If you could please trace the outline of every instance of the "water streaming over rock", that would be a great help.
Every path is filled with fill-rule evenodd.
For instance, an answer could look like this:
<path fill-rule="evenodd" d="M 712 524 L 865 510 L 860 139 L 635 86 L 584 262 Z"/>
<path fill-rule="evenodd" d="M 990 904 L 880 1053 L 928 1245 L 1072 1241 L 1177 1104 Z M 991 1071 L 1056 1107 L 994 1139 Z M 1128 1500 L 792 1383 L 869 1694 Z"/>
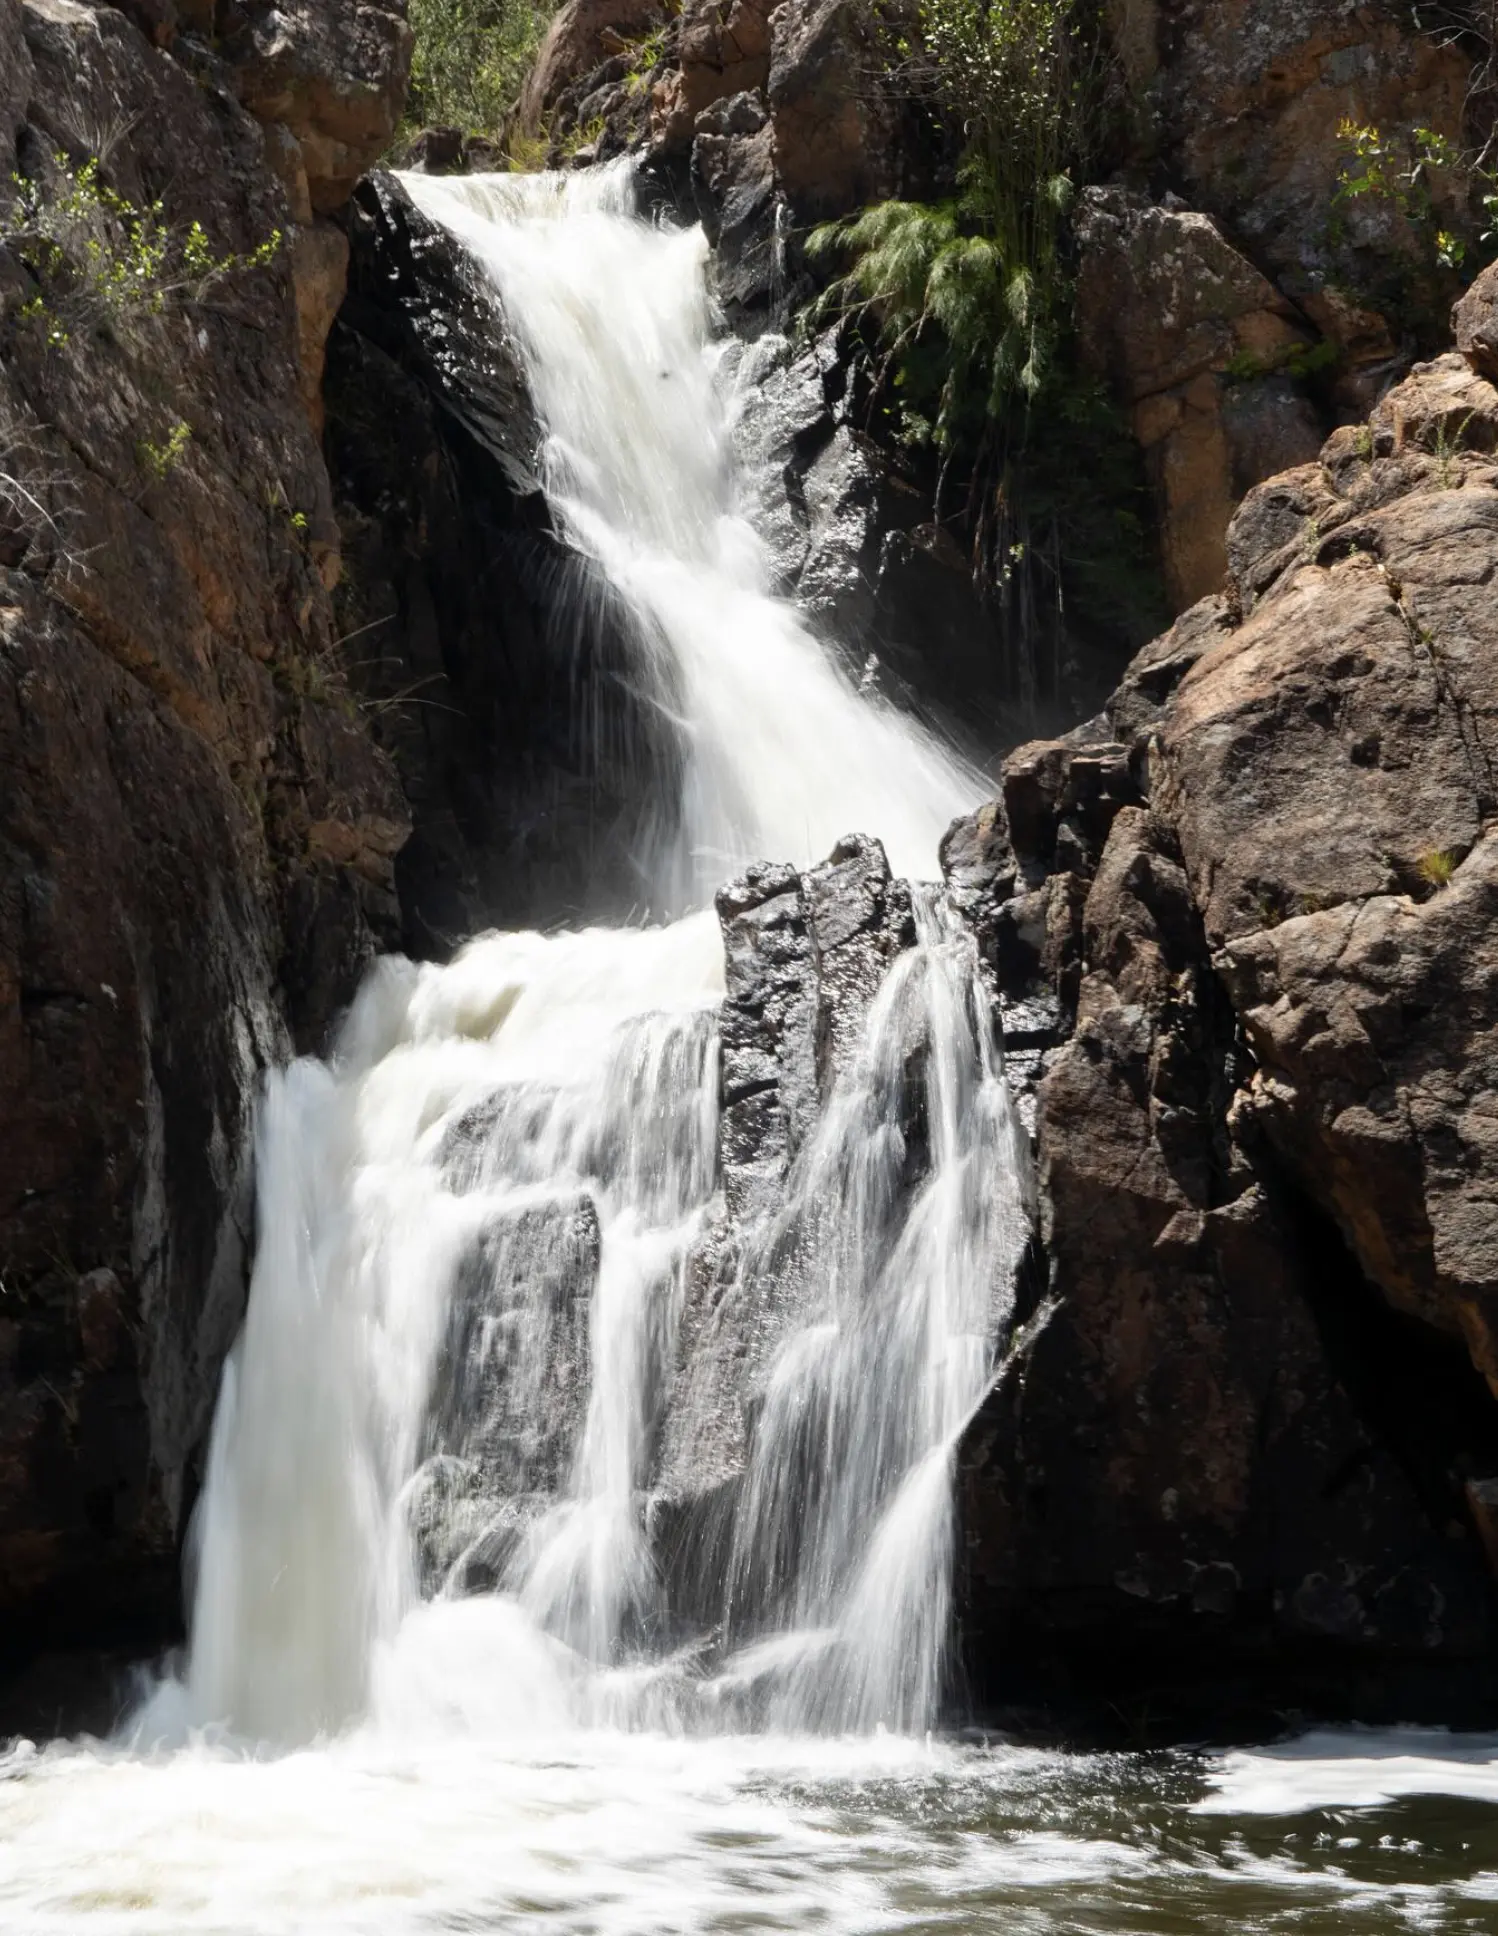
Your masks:
<path fill-rule="evenodd" d="M 192 1640 L 185 1685 L 158 1695 L 155 1711 L 282 1743 L 375 1717 L 424 1712 L 727 1728 L 922 1729 L 938 1711 L 949 1615 L 951 1469 L 958 1432 L 985 1390 L 1027 1221 L 1025 1167 L 974 943 L 933 887 L 898 890 L 904 928 L 874 982 L 831 1013 L 815 1124 L 769 1196 L 730 1207 L 720 1184 L 719 1037 L 723 950 L 713 914 L 684 912 L 670 926 L 483 936 L 443 967 L 385 961 L 368 980 L 329 1063 L 302 1062 L 271 1079 L 260 1133 L 258 1258 L 244 1333 L 227 1368 L 197 1532 Z M 412 196 L 463 240 L 500 295 L 545 425 L 547 495 L 564 534 L 602 569 L 627 616 L 639 693 L 673 720 L 683 758 L 651 795 L 636 862 L 654 908 L 697 909 L 730 872 L 762 857 L 808 865 L 854 827 L 882 836 L 898 869 L 931 874 L 940 834 L 982 784 L 920 727 L 860 693 L 791 607 L 768 596 L 758 540 L 740 513 L 699 237 L 637 220 L 627 167 L 562 178 L 411 179 Z M 710 1475 L 693 1402 L 700 1357 L 743 1422 L 739 1454 Z M 671 1555 L 664 1530 L 700 1517 L 707 1501 L 720 1536 Z M 682 1313 L 710 1278 L 719 1288 L 712 1324 L 685 1336 Z"/>

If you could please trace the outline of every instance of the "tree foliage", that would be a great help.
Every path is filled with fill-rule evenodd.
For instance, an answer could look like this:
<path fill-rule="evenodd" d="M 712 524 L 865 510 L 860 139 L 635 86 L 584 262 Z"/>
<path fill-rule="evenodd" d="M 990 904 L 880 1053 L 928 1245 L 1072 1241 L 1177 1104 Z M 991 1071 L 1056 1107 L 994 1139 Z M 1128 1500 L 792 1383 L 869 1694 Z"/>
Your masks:
<path fill-rule="evenodd" d="M 954 477 L 964 489 L 977 573 L 1018 641 L 1016 676 L 1024 697 L 1055 684 L 1066 641 L 1063 607 L 1069 590 L 1086 619 L 1119 626 L 1139 641 L 1160 616 L 1146 530 L 1137 452 L 1100 387 L 1075 369 L 1068 247 L 1069 210 L 1092 157 L 1106 89 L 1096 8 L 1086 0 L 920 0 L 918 35 L 899 44 L 900 75 L 962 142 L 954 193 L 936 204 L 890 200 L 811 234 L 810 255 L 846 265 L 820 298 L 818 313 L 845 315 L 877 347 L 882 387 L 894 395 L 904 436 L 934 446 L 941 460 L 938 511 Z"/>
<path fill-rule="evenodd" d="M 407 119 L 411 125 L 453 125 L 471 133 L 497 133 L 515 102 L 553 10 L 549 0 L 410 0 L 409 18 L 415 36 Z"/>

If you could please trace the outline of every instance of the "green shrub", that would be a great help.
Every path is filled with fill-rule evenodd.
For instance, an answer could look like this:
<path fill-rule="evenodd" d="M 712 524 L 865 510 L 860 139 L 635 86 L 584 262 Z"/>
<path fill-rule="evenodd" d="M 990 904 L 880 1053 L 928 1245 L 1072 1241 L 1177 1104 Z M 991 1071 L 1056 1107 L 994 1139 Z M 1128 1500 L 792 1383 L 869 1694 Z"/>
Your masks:
<path fill-rule="evenodd" d="M 215 286 L 231 276 L 268 265 L 282 245 L 279 229 L 256 249 L 244 254 L 217 254 L 197 220 L 180 230 L 166 223 L 161 200 L 140 207 L 102 182 L 96 158 L 76 165 L 61 153 L 54 156 L 55 180 L 47 181 L 12 175 L 12 204 L 0 217 L 0 246 L 8 247 L 30 271 L 40 289 L 21 309 L 22 318 L 44 327 L 50 344 L 61 346 L 76 327 L 109 327 L 117 333 L 133 315 L 160 313 L 169 301 L 201 302 Z"/>
<path fill-rule="evenodd" d="M 1106 98 L 1096 8 L 1084 0 L 921 0 L 918 42 L 900 42 L 901 74 L 963 143 L 954 194 L 935 204 L 890 201 L 813 232 L 807 243 L 811 259 L 845 264 L 814 307 L 814 320 L 845 316 L 871 346 L 880 392 L 890 397 L 898 431 L 910 444 L 930 443 L 939 459 L 938 512 L 957 484 L 979 579 L 1016 643 L 1014 681 L 1022 698 L 1057 683 L 1071 623 L 1142 643 L 1164 616 L 1149 527 L 1148 499 L 1138 447 L 1099 385 L 1078 370 L 1067 245 L 1074 190 L 1091 160 Z"/>
<path fill-rule="evenodd" d="M 175 423 L 164 441 L 160 445 L 144 439 L 137 441 L 135 448 L 137 464 L 150 479 L 157 482 L 164 480 L 181 462 L 192 436 L 191 426 L 186 422 L 180 420 Z"/>
<path fill-rule="evenodd" d="M 1427 851 L 1418 861 L 1418 870 L 1422 879 L 1432 887 L 1438 890 L 1448 886 L 1454 877 L 1458 864 L 1456 854 L 1448 849 Z"/>
<path fill-rule="evenodd" d="M 410 0 L 409 19 L 415 36 L 406 126 L 441 125 L 459 127 L 470 133 L 496 134 L 515 102 L 553 11 L 553 0 Z"/>

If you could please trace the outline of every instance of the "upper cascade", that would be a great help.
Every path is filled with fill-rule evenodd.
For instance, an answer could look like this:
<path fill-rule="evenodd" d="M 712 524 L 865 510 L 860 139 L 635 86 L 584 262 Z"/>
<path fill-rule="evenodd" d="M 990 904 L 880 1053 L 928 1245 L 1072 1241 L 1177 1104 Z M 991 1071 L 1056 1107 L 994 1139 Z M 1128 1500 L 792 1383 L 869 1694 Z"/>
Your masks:
<path fill-rule="evenodd" d="M 656 918 L 702 906 L 724 880 L 757 858 L 811 864 L 853 829 L 878 834 L 897 874 L 929 878 L 944 829 L 985 795 L 984 781 L 922 726 L 856 685 L 791 604 L 771 596 L 764 549 L 742 510 L 701 231 L 662 227 L 637 216 L 631 162 L 559 175 L 402 176 L 412 200 L 459 239 L 494 286 L 519 345 L 546 438 L 540 467 L 551 509 L 569 543 L 596 562 L 611 594 L 623 606 L 639 697 L 674 730 L 680 751 L 675 773 L 641 773 L 642 810 L 634 854 L 644 904 Z"/>

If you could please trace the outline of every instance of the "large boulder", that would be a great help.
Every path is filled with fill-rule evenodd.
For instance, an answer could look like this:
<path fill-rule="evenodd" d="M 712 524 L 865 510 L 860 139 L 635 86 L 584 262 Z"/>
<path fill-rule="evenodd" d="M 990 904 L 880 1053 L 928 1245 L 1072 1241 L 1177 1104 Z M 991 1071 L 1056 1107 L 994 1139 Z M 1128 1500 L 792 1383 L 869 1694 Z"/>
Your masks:
<path fill-rule="evenodd" d="M 1314 409 L 1287 373 L 1311 348 L 1311 335 L 1292 304 L 1200 212 L 1159 205 L 1125 188 L 1087 189 L 1077 219 L 1079 262 L 1078 307 L 1084 356 L 1129 411 L 1135 433 L 1149 458 L 1159 509 L 1162 560 L 1169 593 L 1178 609 L 1222 588 L 1227 566 L 1224 534 L 1236 505 L 1251 486 L 1317 454 L 1323 434 Z"/>
<path fill-rule="evenodd" d="M 402 0 L 249 0 L 235 9 L 235 24 L 223 45 L 241 101 L 259 119 L 286 127 L 299 143 L 314 211 L 334 210 L 346 200 L 356 180 L 390 144 L 403 109 L 413 41 Z"/>
<path fill-rule="evenodd" d="M 899 121 L 891 98 L 875 78 L 884 68 L 872 19 L 851 0 L 786 0 L 773 15 L 768 94 L 775 134 L 776 164 L 780 180 L 801 219 L 836 216 L 893 193 L 900 175 L 893 137 Z"/>

